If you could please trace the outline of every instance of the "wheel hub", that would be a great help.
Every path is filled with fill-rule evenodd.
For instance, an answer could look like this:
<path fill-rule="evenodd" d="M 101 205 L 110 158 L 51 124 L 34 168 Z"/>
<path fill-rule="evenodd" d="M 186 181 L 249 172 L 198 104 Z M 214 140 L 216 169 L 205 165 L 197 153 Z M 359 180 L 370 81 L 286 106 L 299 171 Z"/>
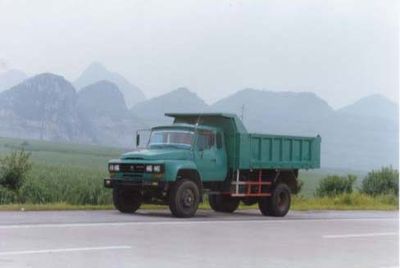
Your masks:
<path fill-rule="evenodd" d="M 184 207 L 192 207 L 194 203 L 194 195 L 192 191 L 188 189 L 186 190 L 185 191 L 182 196 L 182 203 Z"/>

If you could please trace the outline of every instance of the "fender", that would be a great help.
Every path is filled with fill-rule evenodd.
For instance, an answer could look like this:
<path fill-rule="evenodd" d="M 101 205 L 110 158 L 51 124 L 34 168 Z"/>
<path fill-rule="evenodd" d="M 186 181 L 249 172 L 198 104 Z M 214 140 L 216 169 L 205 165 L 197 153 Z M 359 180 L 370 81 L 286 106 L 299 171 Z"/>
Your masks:
<path fill-rule="evenodd" d="M 196 165 L 193 161 L 189 160 L 167 160 L 169 161 L 165 161 L 165 181 L 169 182 L 173 182 L 176 180 L 179 170 L 188 169 L 195 170 L 199 173 Z"/>

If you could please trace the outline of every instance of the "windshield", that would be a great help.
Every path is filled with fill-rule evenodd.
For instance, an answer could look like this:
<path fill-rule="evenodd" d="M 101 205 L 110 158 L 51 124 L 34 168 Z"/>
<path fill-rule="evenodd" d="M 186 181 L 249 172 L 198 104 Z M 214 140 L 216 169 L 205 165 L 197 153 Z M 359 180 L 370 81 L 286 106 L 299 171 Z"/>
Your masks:
<path fill-rule="evenodd" d="M 187 148 L 191 148 L 193 142 L 194 132 L 190 131 L 180 130 L 154 130 L 151 134 L 148 147 L 150 148 L 167 147 Z"/>

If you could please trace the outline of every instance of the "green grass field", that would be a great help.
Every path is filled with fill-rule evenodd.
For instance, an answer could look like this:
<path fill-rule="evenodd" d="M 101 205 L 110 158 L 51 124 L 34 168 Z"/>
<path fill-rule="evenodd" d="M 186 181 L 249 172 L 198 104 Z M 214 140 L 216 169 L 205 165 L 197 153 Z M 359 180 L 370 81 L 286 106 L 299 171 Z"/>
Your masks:
<path fill-rule="evenodd" d="M 22 207 L 34 209 L 82 209 L 111 208 L 111 191 L 103 187 L 103 180 L 107 175 L 107 160 L 118 157 L 124 150 L 108 147 L 86 145 L 48 142 L 42 141 L 0 138 L 0 157 L 12 151 L 23 147 L 27 152 L 31 152 L 32 168 L 25 183 L 21 189 L 20 199 L 29 204 L 19 205 L 10 205 L 10 203 L 15 202 L 6 190 L 0 188 L 0 209 L 18 209 Z M 320 179 L 329 174 L 345 175 L 350 173 L 358 176 L 358 184 L 366 173 L 354 171 L 338 170 L 321 170 L 300 171 L 300 179 L 304 184 L 299 196 L 295 198 L 293 208 L 298 209 L 325 209 L 329 208 L 344 209 L 353 207 L 362 208 L 362 204 L 358 201 L 353 204 L 347 200 L 343 205 L 338 201 L 312 198 Z M 382 209 L 397 208 L 397 203 L 385 200 L 382 204 Z M 373 202 L 369 198 L 367 207 L 378 209 L 380 205 L 372 206 Z M 357 196 L 357 200 L 361 199 L 367 202 L 364 197 Z M 201 206 L 207 209 L 207 204 Z"/>
<path fill-rule="evenodd" d="M 55 203 L 64 202 L 69 204 L 80 205 L 84 204 L 95 205 L 111 204 L 111 199 L 110 190 L 103 188 L 103 180 L 107 175 L 107 161 L 118 156 L 122 153 L 121 149 L 112 148 L 88 145 L 56 143 L 40 141 L 0 138 L 0 156 L 23 147 L 27 152 L 31 152 L 32 168 L 24 185 L 21 189 L 21 195 L 27 202 L 38 203 Z M 7 203 L 7 199 L 2 201 L 0 196 L 0 203 Z"/>

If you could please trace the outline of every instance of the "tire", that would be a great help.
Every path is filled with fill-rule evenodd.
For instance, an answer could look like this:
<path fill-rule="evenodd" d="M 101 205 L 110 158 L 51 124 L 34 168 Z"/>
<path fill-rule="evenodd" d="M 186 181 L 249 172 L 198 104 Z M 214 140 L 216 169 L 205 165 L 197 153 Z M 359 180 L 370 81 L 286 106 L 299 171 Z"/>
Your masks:
<path fill-rule="evenodd" d="M 232 213 L 239 207 L 240 200 L 236 198 L 234 198 L 228 195 L 209 195 L 208 198 L 210 206 L 213 210 L 217 212 Z"/>
<path fill-rule="evenodd" d="M 286 215 L 290 209 L 291 201 L 291 193 L 290 189 L 287 185 L 283 183 L 279 183 L 274 189 L 271 197 L 261 198 L 259 201 L 259 209 L 263 215 L 268 216 L 282 217 Z"/>
<path fill-rule="evenodd" d="M 142 201 L 142 196 L 139 190 L 127 188 L 119 187 L 115 187 L 113 190 L 113 202 L 116 209 L 123 213 L 133 213 L 140 208 Z"/>
<path fill-rule="evenodd" d="M 194 216 L 198 208 L 200 200 L 200 195 L 199 188 L 196 183 L 190 180 L 183 179 L 175 183 L 171 190 L 169 194 L 169 206 L 170 210 L 174 216 L 181 218 L 188 218 Z"/>

